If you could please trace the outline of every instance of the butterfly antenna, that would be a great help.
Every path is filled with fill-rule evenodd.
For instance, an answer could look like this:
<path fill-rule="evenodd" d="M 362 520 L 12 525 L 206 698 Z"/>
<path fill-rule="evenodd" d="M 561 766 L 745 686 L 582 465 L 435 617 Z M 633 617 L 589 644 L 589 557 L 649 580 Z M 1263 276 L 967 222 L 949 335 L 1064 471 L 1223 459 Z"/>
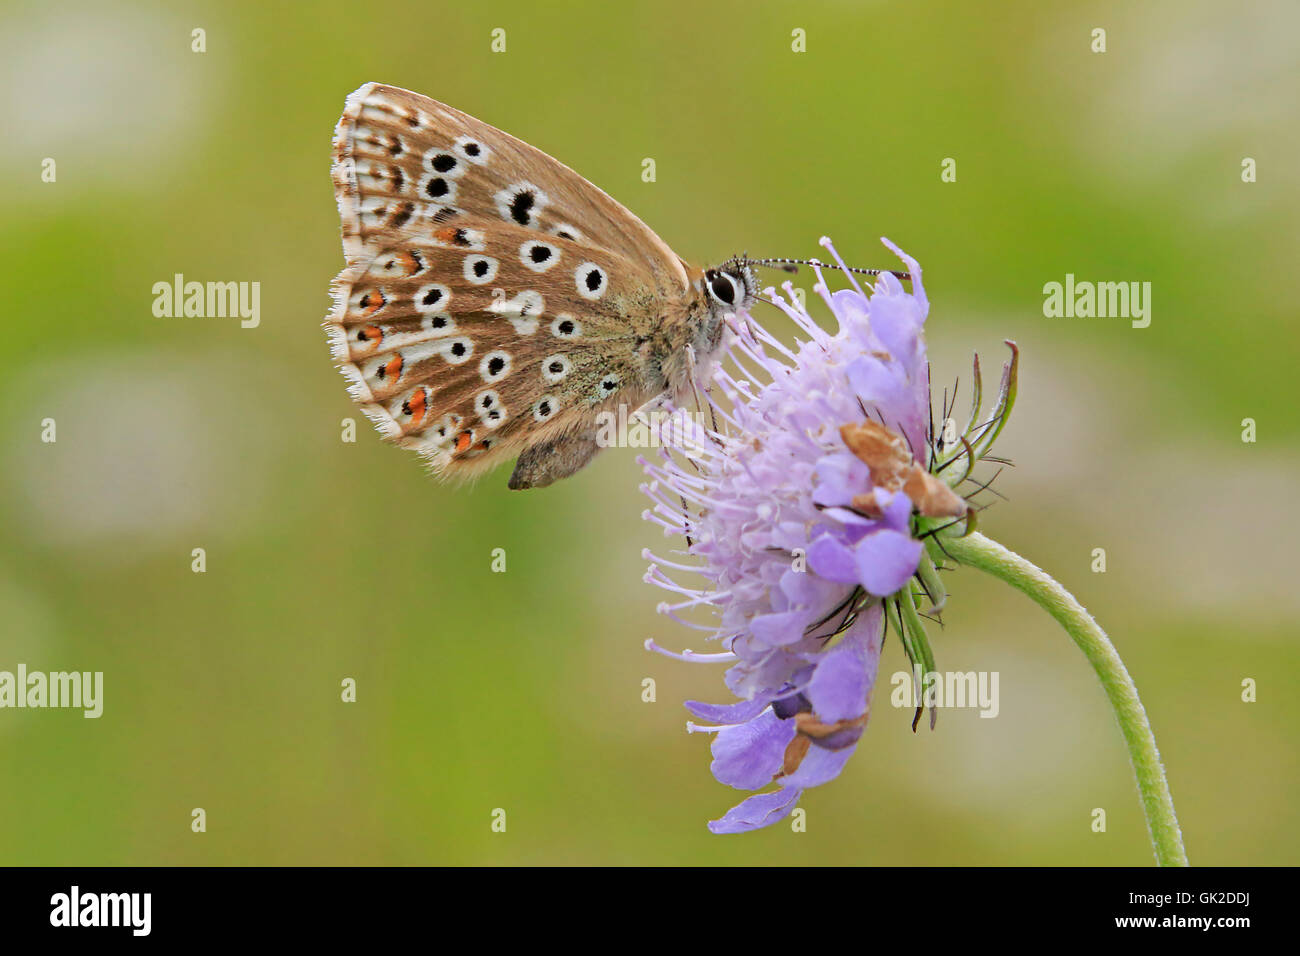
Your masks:
<path fill-rule="evenodd" d="M 799 265 L 816 265 L 822 268 L 849 272 L 871 276 L 878 276 L 887 272 L 901 280 L 911 281 L 910 274 L 903 271 L 859 268 L 853 267 L 842 267 L 836 264 L 813 260 L 786 258 L 773 258 L 751 259 L 745 257 L 746 264 L 771 268 L 790 273 L 797 273 Z"/>

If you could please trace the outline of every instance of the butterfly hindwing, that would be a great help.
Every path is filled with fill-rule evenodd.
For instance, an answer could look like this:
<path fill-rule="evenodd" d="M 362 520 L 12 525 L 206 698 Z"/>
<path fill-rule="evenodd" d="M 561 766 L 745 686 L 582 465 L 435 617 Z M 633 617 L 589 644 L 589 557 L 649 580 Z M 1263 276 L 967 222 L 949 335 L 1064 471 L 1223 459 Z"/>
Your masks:
<path fill-rule="evenodd" d="M 421 452 L 437 470 L 474 472 L 522 450 L 525 445 L 589 427 L 597 411 L 621 401 L 637 404 L 644 400 L 633 363 L 635 327 L 627 321 L 623 306 L 638 299 L 638 273 L 607 251 L 553 236 L 543 240 L 527 228 L 465 216 L 427 236 L 407 236 L 348 267 L 336 285 L 336 309 L 326 324 L 333 354 L 348 379 L 350 393 L 384 436 Z"/>

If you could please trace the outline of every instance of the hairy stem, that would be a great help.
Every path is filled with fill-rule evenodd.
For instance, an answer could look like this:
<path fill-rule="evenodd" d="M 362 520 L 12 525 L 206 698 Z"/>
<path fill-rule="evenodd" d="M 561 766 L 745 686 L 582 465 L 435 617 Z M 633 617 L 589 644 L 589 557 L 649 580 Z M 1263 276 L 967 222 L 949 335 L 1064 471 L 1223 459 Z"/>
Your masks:
<path fill-rule="evenodd" d="M 1157 863 L 1163 866 L 1184 866 L 1188 863 L 1172 799 L 1152 730 L 1132 678 L 1104 631 L 1070 593 L 1035 565 L 978 532 L 962 537 L 943 537 L 943 548 L 956 560 L 989 573 L 1025 593 L 1057 620 L 1087 657 L 1099 679 L 1116 716 L 1128 748 Z"/>

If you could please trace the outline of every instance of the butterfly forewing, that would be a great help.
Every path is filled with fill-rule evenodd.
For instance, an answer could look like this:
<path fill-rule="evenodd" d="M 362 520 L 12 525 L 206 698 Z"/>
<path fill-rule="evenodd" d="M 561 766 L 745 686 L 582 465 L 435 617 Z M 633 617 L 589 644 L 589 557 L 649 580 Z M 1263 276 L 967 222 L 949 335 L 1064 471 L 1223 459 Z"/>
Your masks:
<path fill-rule="evenodd" d="M 326 322 L 334 357 L 348 379 L 350 393 L 385 437 L 419 450 L 441 474 L 473 473 L 540 442 L 588 429 L 597 410 L 623 401 L 634 405 L 649 397 L 636 358 L 638 340 L 664 304 L 680 300 L 687 286 L 683 263 L 640 220 L 568 168 L 526 144 L 443 104 L 397 88 L 369 84 L 350 96 L 336 133 L 334 175 L 348 265 L 335 281 L 335 308 Z"/>

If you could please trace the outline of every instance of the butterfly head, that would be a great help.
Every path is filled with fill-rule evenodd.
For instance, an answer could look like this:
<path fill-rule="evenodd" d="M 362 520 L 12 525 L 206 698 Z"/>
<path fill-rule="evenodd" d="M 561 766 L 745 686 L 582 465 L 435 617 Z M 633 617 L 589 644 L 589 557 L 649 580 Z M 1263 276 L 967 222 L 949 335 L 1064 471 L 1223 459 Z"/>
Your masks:
<path fill-rule="evenodd" d="M 757 278 L 753 268 L 745 257 L 736 257 L 716 267 L 705 270 L 700 282 L 712 312 L 719 316 L 751 307 L 756 300 L 758 288 Z"/>

